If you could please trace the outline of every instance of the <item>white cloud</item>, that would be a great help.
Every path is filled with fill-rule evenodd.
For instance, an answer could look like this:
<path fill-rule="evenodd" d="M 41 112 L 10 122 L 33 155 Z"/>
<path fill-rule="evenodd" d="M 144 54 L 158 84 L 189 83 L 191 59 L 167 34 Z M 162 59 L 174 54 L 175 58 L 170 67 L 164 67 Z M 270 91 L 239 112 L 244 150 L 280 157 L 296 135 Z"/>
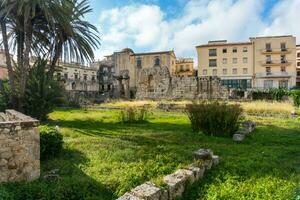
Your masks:
<path fill-rule="evenodd" d="M 151 4 L 131 4 L 127 6 L 112 9 L 104 11 L 100 17 L 100 22 L 103 26 L 102 47 L 103 51 L 98 52 L 99 56 L 119 50 L 125 47 L 147 51 L 175 49 L 177 56 L 187 56 L 196 57 L 195 46 L 201 44 L 205 43 L 209 40 L 224 39 L 231 41 L 246 41 L 250 36 L 267 35 L 292 34 L 300 38 L 300 27 L 297 20 L 300 20 L 300 0 L 283 0 L 276 4 L 266 19 L 261 18 L 265 1 L 259 0 L 179 0 L 185 3 L 180 14 L 174 19 L 167 19 L 166 14 L 158 6 Z"/>

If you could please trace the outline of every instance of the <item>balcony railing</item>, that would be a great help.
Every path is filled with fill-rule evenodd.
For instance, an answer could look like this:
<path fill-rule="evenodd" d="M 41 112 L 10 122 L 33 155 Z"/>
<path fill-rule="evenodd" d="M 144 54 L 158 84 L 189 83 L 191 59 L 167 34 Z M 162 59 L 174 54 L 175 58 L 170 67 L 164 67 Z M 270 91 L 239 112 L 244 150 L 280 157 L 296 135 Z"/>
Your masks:
<path fill-rule="evenodd" d="M 290 60 L 284 59 L 280 59 L 282 60 L 271 60 L 261 61 L 261 64 L 266 66 L 279 65 L 290 65 L 292 62 Z"/>
<path fill-rule="evenodd" d="M 287 54 L 292 52 L 290 48 L 270 48 L 268 49 L 261 49 L 261 52 L 264 54 Z"/>
<path fill-rule="evenodd" d="M 295 73 L 287 72 L 265 72 L 261 73 L 256 73 L 255 77 L 256 76 L 258 78 L 279 78 L 288 77 L 286 78 L 293 76 L 295 76 Z"/>

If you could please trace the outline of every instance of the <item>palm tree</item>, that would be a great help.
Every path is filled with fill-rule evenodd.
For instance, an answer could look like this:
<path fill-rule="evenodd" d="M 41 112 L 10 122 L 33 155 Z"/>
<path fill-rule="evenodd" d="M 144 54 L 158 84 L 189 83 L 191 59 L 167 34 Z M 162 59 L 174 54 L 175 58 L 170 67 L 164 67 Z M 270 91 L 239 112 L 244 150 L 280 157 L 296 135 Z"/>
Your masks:
<path fill-rule="evenodd" d="M 57 62 L 60 57 L 64 60 L 75 60 L 80 62 L 89 61 L 94 58 L 93 50 L 98 47 L 99 43 L 98 31 L 93 25 L 83 20 L 83 16 L 91 11 L 90 7 L 87 0 L 83 0 L 79 2 L 76 0 L 1 0 L 0 14 L 2 38 L 7 58 L 9 57 L 9 51 L 16 52 L 17 58 L 16 70 L 19 72 L 16 80 L 13 74 L 14 70 L 10 59 L 6 59 L 9 72 L 9 76 L 11 88 L 17 90 L 21 105 L 18 109 L 22 109 L 22 99 L 24 95 L 30 67 L 30 55 L 47 57 L 51 60 L 50 69 L 48 74 L 52 77 Z M 10 42 L 12 49 L 8 48 Z M 5 29 L 10 26 L 9 30 Z"/>
<path fill-rule="evenodd" d="M 75 61 L 79 62 L 90 61 L 94 59 L 94 50 L 100 45 L 99 40 L 97 28 L 88 22 L 83 20 L 82 17 L 86 14 L 92 11 L 89 5 L 87 0 L 84 0 L 80 2 L 76 0 L 68 0 L 62 2 L 61 6 L 61 10 L 60 14 L 56 15 L 55 29 L 52 36 L 52 46 L 54 47 L 52 53 L 51 64 L 49 72 L 49 75 L 52 76 L 55 70 L 55 67 L 60 57 L 65 61 Z"/>

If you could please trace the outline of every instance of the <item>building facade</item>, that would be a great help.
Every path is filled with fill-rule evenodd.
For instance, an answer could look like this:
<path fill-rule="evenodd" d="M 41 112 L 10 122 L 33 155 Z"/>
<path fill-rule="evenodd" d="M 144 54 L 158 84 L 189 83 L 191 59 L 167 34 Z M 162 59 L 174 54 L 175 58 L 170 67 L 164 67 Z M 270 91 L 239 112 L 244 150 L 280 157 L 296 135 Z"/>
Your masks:
<path fill-rule="evenodd" d="M 297 73 L 296 86 L 299 87 L 300 87 L 300 45 L 297 45 L 296 48 L 296 69 Z"/>
<path fill-rule="evenodd" d="M 230 88 L 242 88 L 244 89 L 251 88 L 253 83 L 253 74 L 252 45 L 250 42 L 232 43 L 228 43 L 225 39 L 220 41 L 209 41 L 208 44 L 197 46 L 198 60 L 198 75 L 201 77 L 212 76 L 216 76 L 220 78 L 223 85 L 227 86 Z"/>
<path fill-rule="evenodd" d="M 269 37 L 260 37 L 250 38 L 250 42 L 229 43 L 225 40 L 217 41 L 211 41 L 207 44 L 201 45 L 196 47 L 198 55 L 198 76 L 202 77 L 209 76 L 216 76 L 222 79 L 222 84 L 231 88 L 238 88 L 242 89 L 253 88 L 267 89 L 272 88 L 290 88 L 296 86 L 296 39 L 292 36 L 273 36 Z"/>
<path fill-rule="evenodd" d="M 8 78 L 8 71 L 6 65 L 6 58 L 4 50 L 0 49 L 0 80 L 3 80 Z"/>
<path fill-rule="evenodd" d="M 176 64 L 174 72 L 174 76 L 177 77 L 193 77 L 195 74 L 194 69 L 194 62 L 192 58 L 182 58 L 177 60 L 176 59 Z"/>
<path fill-rule="evenodd" d="M 78 63 L 59 63 L 59 66 L 60 70 L 56 72 L 55 73 L 55 77 L 56 75 L 57 79 L 63 81 L 66 91 L 91 92 L 98 92 L 99 90 L 99 83 L 97 79 L 97 77 L 98 69 L 96 68 L 83 66 Z"/>

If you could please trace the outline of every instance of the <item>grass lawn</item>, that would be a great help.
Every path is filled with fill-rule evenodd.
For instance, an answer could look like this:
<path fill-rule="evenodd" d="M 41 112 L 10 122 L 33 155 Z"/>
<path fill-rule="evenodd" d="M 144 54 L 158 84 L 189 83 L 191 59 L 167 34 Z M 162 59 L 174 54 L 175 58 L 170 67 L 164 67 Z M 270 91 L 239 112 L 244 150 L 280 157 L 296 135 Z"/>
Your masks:
<path fill-rule="evenodd" d="M 219 199 L 289 199 L 296 195 L 296 188 L 300 188 L 300 120 L 264 117 L 247 117 L 259 124 L 253 135 L 240 144 L 233 142 L 231 138 L 210 137 L 192 132 L 187 117 L 181 113 L 154 112 L 148 123 L 132 125 L 118 123 L 118 110 L 58 110 L 50 114 L 50 124 L 59 126 L 64 137 L 65 145 L 64 150 L 61 155 L 54 159 L 42 162 L 42 176 L 54 169 L 59 169 L 59 178 L 47 179 L 42 178 L 31 183 L 23 183 L 7 184 L 0 186 L 0 199 L 92 199 L 107 200 L 114 199 L 138 185 L 150 179 L 159 185 L 163 176 L 173 172 L 177 169 L 192 162 L 192 152 L 200 148 L 211 148 L 221 159 L 220 165 L 205 174 L 205 178 L 198 183 L 189 187 L 183 198 L 184 200 Z"/>

